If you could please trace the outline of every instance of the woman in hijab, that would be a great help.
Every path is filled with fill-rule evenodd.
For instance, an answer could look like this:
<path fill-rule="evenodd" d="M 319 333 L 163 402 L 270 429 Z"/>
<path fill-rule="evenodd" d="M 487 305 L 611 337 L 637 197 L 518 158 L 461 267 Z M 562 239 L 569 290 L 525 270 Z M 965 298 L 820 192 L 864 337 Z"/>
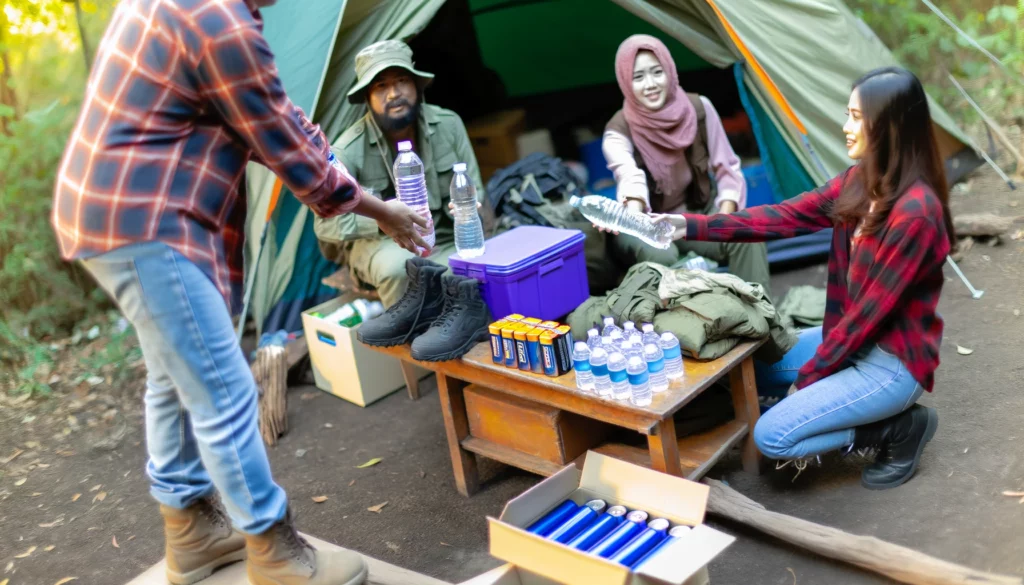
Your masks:
<path fill-rule="evenodd" d="M 603 138 L 603 152 L 617 183 L 617 198 L 623 205 L 640 212 L 667 213 L 730 213 L 746 207 L 746 187 L 739 160 L 730 146 L 718 114 L 706 97 L 685 93 L 679 85 L 676 68 L 668 49 L 660 40 L 648 35 L 632 35 L 621 44 L 616 55 L 616 77 L 624 98 L 623 108 L 608 121 Z M 652 248 L 634 237 L 621 234 L 615 237 L 613 246 L 617 257 L 626 264 L 648 261 L 671 267 L 689 252 L 729 266 L 730 272 L 746 281 L 759 284 L 769 293 L 769 274 L 765 244 L 760 243 L 698 242 L 681 240 L 667 250 Z"/>

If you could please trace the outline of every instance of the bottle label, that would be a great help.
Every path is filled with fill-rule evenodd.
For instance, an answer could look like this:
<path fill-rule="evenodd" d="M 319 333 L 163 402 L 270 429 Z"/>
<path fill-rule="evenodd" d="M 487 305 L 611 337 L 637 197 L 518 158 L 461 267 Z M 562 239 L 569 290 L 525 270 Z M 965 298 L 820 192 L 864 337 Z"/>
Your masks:
<path fill-rule="evenodd" d="M 645 371 L 635 374 L 628 374 L 629 383 L 634 386 L 638 385 L 642 385 L 648 383 L 649 375 L 647 371 Z"/>
<path fill-rule="evenodd" d="M 673 348 L 663 348 L 663 351 L 665 359 L 673 359 L 681 356 L 681 346 L 677 346 Z"/>
<path fill-rule="evenodd" d="M 665 363 L 664 357 L 656 360 L 647 362 L 648 372 L 652 374 L 657 373 L 663 371 Z"/>
<path fill-rule="evenodd" d="M 582 359 L 580 360 L 574 360 L 574 369 L 578 371 L 590 371 L 592 368 L 589 359 Z"/>
<path fill-rule="evenodd" d="M 607 365 L 599 365 L 591 364 L 591 368 L 594 376 L 598 377 L 609 376 L 609 371 Z"/>
<path fill-rule="evenodd" d="M 613 371 L 609 370 L 609 375 L 613 383 L 626 381 L 628 379 L 628 375 L 626 370 L 621 370 Z"/>

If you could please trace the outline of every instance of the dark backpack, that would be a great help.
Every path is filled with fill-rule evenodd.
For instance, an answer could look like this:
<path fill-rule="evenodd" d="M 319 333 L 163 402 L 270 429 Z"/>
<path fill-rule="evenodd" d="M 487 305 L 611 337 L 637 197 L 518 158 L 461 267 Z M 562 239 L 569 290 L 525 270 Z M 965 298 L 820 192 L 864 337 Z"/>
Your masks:
<path fill-rule="evenodd" d="M 552 227 L 552 225 L 538 209 L 554 202 L 567 201 L 572 195 L 582 195 L 582 181 L 558 158 L 542 153 L 533 153 L 497 172 L 487 184 L 487 193 L 488 201 L 502 227 L 511 228 L 523 225 L 536 225 Z"/>

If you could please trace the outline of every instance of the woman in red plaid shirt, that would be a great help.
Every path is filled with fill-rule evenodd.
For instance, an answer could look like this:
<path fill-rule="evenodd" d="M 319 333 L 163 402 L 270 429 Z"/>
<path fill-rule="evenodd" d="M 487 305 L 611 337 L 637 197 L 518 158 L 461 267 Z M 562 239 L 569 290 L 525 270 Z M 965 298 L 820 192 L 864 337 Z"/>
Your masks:
<path fill-rule="evenodd" d="M 755 442 L 765 455 L 779 460 L 799 462 L 835 449 L 876 448 L 879 456 L 863 471 L 862 484 L 871 490 L 900 486 L 915 473 L 924 446 L 935 433 L 938 420 L 936 410 L 915 404 L 922 392 L 932 390 L 943 326 L 936 309 L 944 279 L 942 267 L 954 239 L 945 177 L 934 134 L 926 95 L 918 79 L 907 70 L 891 67 L 872 71 L 853 84 L 844 131 L 849 155 L 857 164 L 818 189 L 776 205 L 760 206 L 731 214 L 655 216 L 674 225 L 676 239 L 753 242 L 787 238 L 834 227 L 829 264 L 826 311 L 821 342 L 810 355 L 785 357 L 803 363 L 790 394 L 759 419 L 754 431 Z"/>

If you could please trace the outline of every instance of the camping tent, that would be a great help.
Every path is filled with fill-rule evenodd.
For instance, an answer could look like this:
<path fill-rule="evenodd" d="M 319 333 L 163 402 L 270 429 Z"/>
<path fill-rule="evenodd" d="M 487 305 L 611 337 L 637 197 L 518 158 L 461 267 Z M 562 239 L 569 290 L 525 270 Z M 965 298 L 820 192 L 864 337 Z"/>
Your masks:
<path fill-rule="evenodd" d="M 353 59 L 359 48 L 387 38 L 415 39 L 443 9 L 468 13 L 470 25 L 437 31 L 431 49 L 469 39 L 487 68 L 498 74 L 510 99 L 614 82 L 613 59 L 616 47 L 629 33 L 652 33 L 667 42 L 681 72 L 706 68 L 733 69 L 736 86 L 777 199 L 789 197 L 820 184 L 849 165 L 840 133 L 851 81 L 871 68 L 896 63 L 879 39 L 839 0 L 793 0 L 755 3 L 745 0 L 345 0 L 305 0 L 301 3 L 284 1 L 265 11 L 265 30 L 287 92 L 334 141 L 363 111 L 347 102 L 345 95 L 354 82 Z M 301 205 L 264 168 L 251 164 L 247 184 L 250 200 L 247 259 L 259 258 L 251 312 L 257 323 L 270 329 L 301 329 L 300 311 L 333 295 L 319 280 L 336 268 L 319 254 L 309 210 Z M 933 117 L 948 172 L 954 179 L 978 165 L 963 134 L 945 111 L 932 102 Z M 421 49 L 414 44 L 418 63 L 438 75 L 434 88 L 445 81 L 445 72 L 421 62 Z M 266 251 L 259 255 L 260 233 L 269 217 Z M 458 59 L 470 58 L 465 52 L 451 51 Z M 474 79 L 459 79 L 457 83 L 472 86 Z"/>

